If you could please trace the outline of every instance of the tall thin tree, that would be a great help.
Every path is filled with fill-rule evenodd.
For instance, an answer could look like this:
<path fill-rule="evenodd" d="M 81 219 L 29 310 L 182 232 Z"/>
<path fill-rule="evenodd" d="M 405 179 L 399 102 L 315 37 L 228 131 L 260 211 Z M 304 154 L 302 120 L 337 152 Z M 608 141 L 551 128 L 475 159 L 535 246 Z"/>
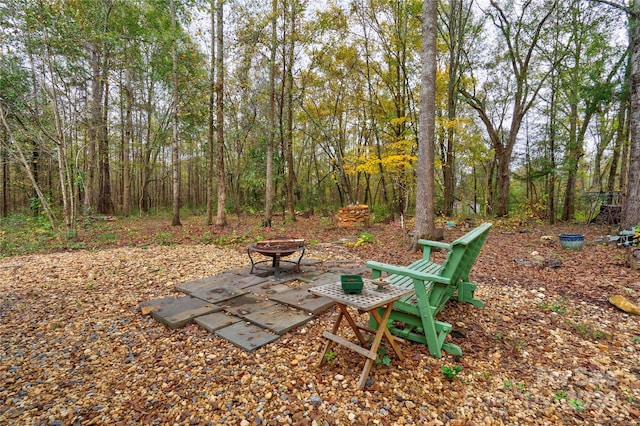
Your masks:
<path fill-rule="evenodd" d="M 437 45 L 437 2 L 423 1 L 423 8 L 421 64 L 422 64 L 420 101 L 420 111 L 416 200 L 415 227 L 410 249 L 415 250 L 419 249 L 418 239 L 423 238 L 433 238 L 435 233 L 434 216 L 434 164 L 436 80 L 437 65 L 436 61 Z"/>
<path fill-rule="evenodd" d="M 211 46 L 210 57 L 210 73 L 209 88 L 208 111 L 208 146 L 207 157 L 208 161 L 207 174 L 207 186 L 206 225 L 213 225 L 213 192 L 214 170 L 214 162 L 215 156 L 214 141 L 215 125 L 214 127 L 215 109 L 215 64 L 216 58 L 215 54 L 216 38 L 215 24 L 216 4 L 216 0 L 210 0 L 210 17 L 211 35 L 210 42 Z"/>
<path fill-rule="evenodd" d="M 269 70 L 269 115 L 267 149 L 265 191 L 265 216 L 263 222 L 264 227 L 271 227 L 272 223 L 272 215 L 274 191 L 273 188 L 273 164 L 274 146 L 276 133 L 275 124 L 275 75 L 277 44 L 277 0 L 272 0 L 271 21 L 271 40 Z"/>
<path fill-rule="evenodd" d="M 226 201 L 225 173 L 224 156 L 225 151 L 224 146 L 224 71 L 223 48 L 223 8 L 224 0 L 218 0 L 216 16 L 217 20 L 216 27 L 217 48 L 216 57 L 216 113 L 217 157 L 217 193 L 218 197 L 217 204 L 217 212 L 216 225 L 222 226 L 226 225 L 225 205 Z"/>
<path fill-rule="evenodd" d="M 172 42 L 172 116 L 173 123 L 172 134 L 172 226 L 181 226 L 180 215 L 180 175 L 179 152 L 179 126 L 178 71 L 178 65 L 176 31 L 176 11 L 175 0 L 171 0 L 171 20 Z"/>

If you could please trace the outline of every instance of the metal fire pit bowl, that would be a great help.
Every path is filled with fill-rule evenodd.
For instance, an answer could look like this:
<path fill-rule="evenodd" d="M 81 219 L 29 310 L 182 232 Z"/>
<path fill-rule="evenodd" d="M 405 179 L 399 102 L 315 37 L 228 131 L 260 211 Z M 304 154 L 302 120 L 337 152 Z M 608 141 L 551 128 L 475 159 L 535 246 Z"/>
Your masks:
<path fill-rule="evenodd" d="M 280 262 L 294 263 L 296 272 L 300 270 L 299 266 L 305 252 L 305 240 L 286 237 L 277 237 L 273 239 L 260 241 L 249 245 L 247 250 L 251 263 L 251 269 L 250 273 L 254 273 L 255 266 L 262 263 L 266 264 L 270 263 L 273 270 L 274 278 L 279 280 L 280 274 Z M 293 261 L 281 259 L 300 251 L 300 255 L 297 260 Z M 272 259 L 258 261 L 254 260 L 252 254 L 257 253 Z"/>

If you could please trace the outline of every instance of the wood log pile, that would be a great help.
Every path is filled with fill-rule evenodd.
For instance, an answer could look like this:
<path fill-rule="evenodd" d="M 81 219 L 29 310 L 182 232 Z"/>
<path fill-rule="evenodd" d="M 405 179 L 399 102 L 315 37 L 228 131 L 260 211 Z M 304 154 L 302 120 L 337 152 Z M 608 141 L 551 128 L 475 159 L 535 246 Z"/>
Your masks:
<path fill-rule="evenodd" d="M 370 214 L 369 209 L 367 205 L 354 205 L 340 208 L 337 214 L 338 224 L 341 227 L 350 227 L 363 226 L 368 227 L 370 222 Z"/>

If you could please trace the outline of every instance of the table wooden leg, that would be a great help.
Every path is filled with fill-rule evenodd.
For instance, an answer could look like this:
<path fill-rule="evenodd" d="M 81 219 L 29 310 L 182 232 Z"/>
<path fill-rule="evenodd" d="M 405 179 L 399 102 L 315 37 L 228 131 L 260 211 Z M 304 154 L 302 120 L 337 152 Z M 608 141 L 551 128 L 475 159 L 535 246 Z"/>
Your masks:
<path fill-rule="evenodd" d="M 370 349 L 375 355 L 377 352 L 383 336 L 388 333 L 387 326 L 387 322 L 391 313 L 393 304 L 391 303 L 386 306 L 384 314 L 382 318 L 376 318 L 376 321 L 380 320 L 376 334 Z M 366 383 L 367 378 L 375 361 L 369 358 L 367 358 L 357 386 L 358 389 L 363 389 Z M 393 342 L 392 345 L 399 353 L 399 348 L 395 347 Z"/>
<path fill-rule="evenodd" d="M 322 366 L 327 360 L 325 356 L 329 351 L 330 349 L 331 341 L 327 339 L 324 345 L 323 350 L 321 354 L 320 360 L 318 366 Z M 332 334 L 336 334 L 337 331 L 344 315 L 342 310 L 339 310 L 338 316 L 336 320 L 332 329 Z"/>
<path fill-rule="evenodd" d="M 378 329 L 382 328 L 381 324 L 384 324 L 384 335 L 392 347 L 395 353 L 400 360 L 404 360 L 404 356 L 401 351 L 393 335 L 391 334 L 386 325 L 389 317 L 392 310 L 392 305 L 388 305 L 385 311 L 384 315 L 387 319 L 385 320 L 381 318 L 379 313 L 376 309 L 370 312 L 378 324 Z"/>
<path fill-rule="evenodd" d="M 353 319 L 349 313 L 346 305 L 336 303 L 338 307 L 339 307 L 345 318 L 354 332 L 361 345 L 367 344 L 367 341 L 360 331 L 358 326 Z M 334 330 L 334 333 L 338 330 Z"/>

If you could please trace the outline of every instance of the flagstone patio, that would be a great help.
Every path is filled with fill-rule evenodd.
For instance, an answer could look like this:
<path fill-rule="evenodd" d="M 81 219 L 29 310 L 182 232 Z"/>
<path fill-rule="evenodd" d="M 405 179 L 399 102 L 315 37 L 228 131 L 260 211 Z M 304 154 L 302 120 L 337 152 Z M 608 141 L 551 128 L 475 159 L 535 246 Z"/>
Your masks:
<path fill-rule="evenodd" d="M 250 352 L 275 340 L 288 331 L 307 322 L 333 305 L 330 299 L 313 295 L 308 290 L 313 287 L 341 280 L 339 275 L 366 272 L 365 266 L 349 262 L 321 262 L 306 258 L 301 263 L 299 272 L 293 267 L 282 267 L 277 280 L 271 271 L 259 271 L 251 275 L 249 267 L 226 271 L 217 275 L 179 284 L 174 288 L 185 295 L 164 297 L 140 303 L 142 314 L 150 314 L 157 321 L 173 330 L 194 323 Z"/>

